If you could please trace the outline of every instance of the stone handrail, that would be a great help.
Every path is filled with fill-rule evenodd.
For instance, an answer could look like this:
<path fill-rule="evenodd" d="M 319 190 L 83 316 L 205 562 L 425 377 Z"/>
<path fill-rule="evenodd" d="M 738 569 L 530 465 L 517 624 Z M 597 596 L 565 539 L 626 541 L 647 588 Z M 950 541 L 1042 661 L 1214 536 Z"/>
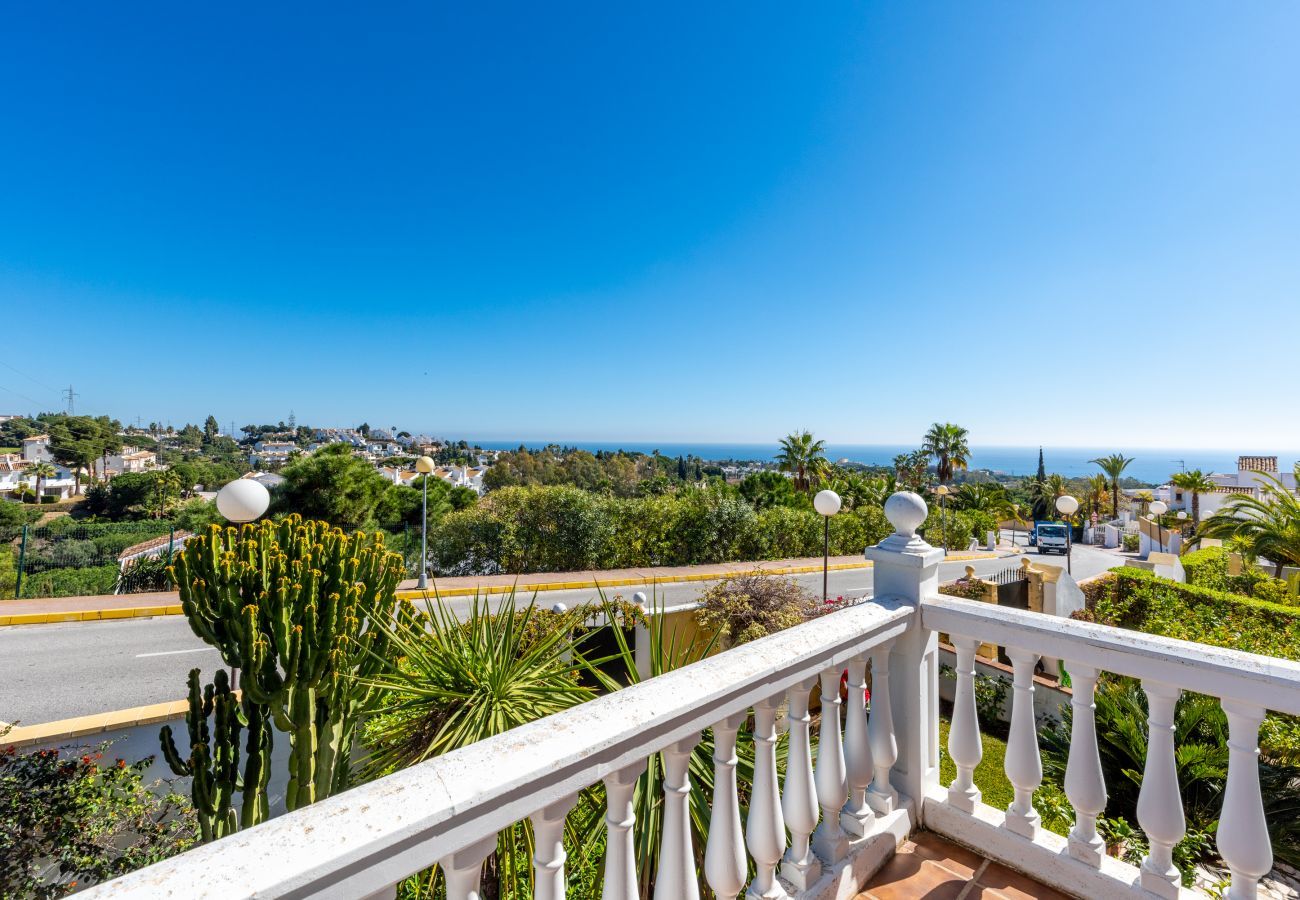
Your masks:
<path fill-rule="evenodd" d="M 555 855 L 538 861 L 538 896 L 563 896 L 563 850 L 554 833 L 579 791 L 605 779 L 610 807 L 606 897 L 634 896 L 636 861 L 629 855 L 631 789 L 650 755 L 663 751 L 667 771 L 664 845 L 670 858 L 658 860 L 658 881 L 683 885 L 696 879 L 681 782 L 686 758 L 704 728 L 716 728 L 721 784 L 734 783 L 734 739 L 752 707 L 759 755 L 749 827 L 750 848 L 761 878 L 772 879 L 784 853 L 795 876 L 812 862 L 807 842 L 842 858 L 849 836 L 841 829 L 840 810 L 856 794 L 883 809 L 898 799 L 891 789 L 888 749 L 894 739 L 886 702 L 873 718 L 876 758 L 854 737 L 847 742 L 848 766 L 842 753 L 820 754 L 814 777 L 804 727 L 805 771 L 796 759 L 792 771 L 805 776 L 792 799 L 795 839 L 802 833 L 803 847 L 787 855 L 775 768 L 775 710 L 788 697 L 806 712 L 808 691 L 819 678 L 834 703 L 823 704 L 822 746 L 839 748 L 839 675 L 848 666 L 858 688 L 871 654 L 886 668 L 890 644 L 915 622 L 915 607 L 904 603 L 866 603 L 830 614 L 388 776 L 87 891 L 87 898 L 384 897 L 402 879 L 440 861 L 449 879 L 451 897 L 476 896 L 478 872 L 499 831 L 530 817 L 539 843 Z M 720 895 L 745 874 L 741 833 L 723 821 L 711 833 L 709 850 Z M 856 724 L 867 724 L 861 702 L 847 713 Z M 817 830 L 814 799 L 831 813 Z M 816 799 L 802 794 L 815 776 Z M 739 810 L 733 788 L 725 805 Z M 624 879 L 611 891 L 610 878 Z M 543 890 L 543 880 L 561 892 Z M 715 840 L 731 844 L 715 851 Z"/>

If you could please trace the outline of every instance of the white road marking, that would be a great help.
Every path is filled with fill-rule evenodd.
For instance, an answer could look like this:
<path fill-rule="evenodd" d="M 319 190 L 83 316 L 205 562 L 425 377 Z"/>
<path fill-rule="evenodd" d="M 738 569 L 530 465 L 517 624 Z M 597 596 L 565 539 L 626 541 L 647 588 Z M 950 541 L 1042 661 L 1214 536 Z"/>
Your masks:
<path fill-rule="evenodd" d="M 210 651 L 214 651 L 218 648 L 208 647 L 180 650 L 166 651 L 150 653 L 136 655 L 135 658 L 143 658 L 182 654 Z"/>

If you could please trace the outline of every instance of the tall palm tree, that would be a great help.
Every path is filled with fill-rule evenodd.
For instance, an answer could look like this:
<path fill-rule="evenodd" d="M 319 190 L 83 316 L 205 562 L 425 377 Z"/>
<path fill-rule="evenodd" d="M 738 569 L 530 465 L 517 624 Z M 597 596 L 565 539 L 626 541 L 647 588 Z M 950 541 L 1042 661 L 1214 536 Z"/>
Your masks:
<path fill-rule="evenodd" d="M 1300 565 L 1300 499 L 1283 485 L 1280 479 L 1265 473 L 1256 474 L 1266 480 L 1260 483 L 1260 496 L 1234 495 L 1223 508 L 1208 518 L 1198 532 L 1207 537 L 1237 539 L 1254 557 L 1263 557 L 1273 562 L 1276 568 L 1275 575 L 1280 578 L 1286 565 Z M 1300 475 L 1300 465 L 1295 468 Z"/>
<path fill-rule="evenodd" d="M 805 492 L 809 490 L 813 482 L 822 476 L 826 471 L 828 464 L 824 456 L 825 441 L 815 440 L 811 432 L 805 430 L 793 433 L 780 440 L 781 449 L 776 458 L 779 469 L 791 474 L 796 488 Z"/>
<path fill-rule="evenodd" d="M 955 471 L 967 469 L 970 452 L 967 429 L 951 423 L 934 423 L 924 437 L 922 450 L 936 459 L 937 474 L 941 484 L 947 484 L 952 478 Z"/>
<path fill-rule="evenodd" d="M 1146 515 L 1149 504 L 1154 501 L 1154 496 L 1150 490 L 1139 490 L 1133 495 L 1133 499 L 1141 505 L 1141 514 Z"/>
<path fill-rule="evenodd" d="M 57 476 L 57 471 L 50 463 L 41 461 L 34 464 L 30 470 L 30 475 L 35 477 L 36 481 L 35 486 L 36 502 L 40 504 L 43 494 L 43 487 L 46 480 Z"/>
<path fill-rule="evenodd" d="M 1105 475 L 1097 474 L 1090 477 L 1087 481 L 1083 499 L 1083 506 L 1099 518 L 1104 508 L 1110 485 Z"/>
<path fill-rule="evenodd" d="M 1114 453 L 1107 456 L 1090 460 L 1091 463 L 1096 464 L 1101 468 L 1109 480 L 1112 499 L 1112 515 L 1117 518 L 1119 514 L 1119 500 L 1120 480 L 1124 471 L 1134 460 L 1119 453 Z"/>
<path fill-rule="evenodd" d="M 1199 511 L 1199 498 L 1202 493 L 1208 493 L 1214 491 L 1217 485 L 1210 477 L 1199 469 L 1194 469 L 1172 475 L 1170 481 L 1173 486 L 1191 494 L 1191 509 L 1194 528 L 1200 524 Z"/>

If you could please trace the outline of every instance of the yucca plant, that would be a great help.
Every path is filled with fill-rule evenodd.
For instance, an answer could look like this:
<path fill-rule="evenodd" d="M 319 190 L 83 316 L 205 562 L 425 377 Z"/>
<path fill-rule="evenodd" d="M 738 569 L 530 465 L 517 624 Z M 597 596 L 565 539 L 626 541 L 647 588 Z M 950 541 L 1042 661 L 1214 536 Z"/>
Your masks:
<path fill-rule="evenodd" d="M 582 607 L 562 613 L 539 610 L 533 602 L 519 610 L 514 591 L 497 601 L 476 595 L 460 616 L 439 598 L 425 599 L 423 610 L 399 619 L 387 629 L 397 663 L 365 683 L 378 691 L 364 734 L 366 754 L 360 763 L 361 778 L 376 778 L 570 708 L 593 698 L 596 692 L 579 679 L 588 664 L 577 654 L 589 635 L 584 625 L 592 610 Z M 498 849 L 484 870 L 484 896 L 531 897 L 532 832 L 527 823 L 520 823 L 498 835 Z M 434 872 L 414 876 L 403 890 L 403 895 L 433 896 Z M 571 827 L 571 842 L 581 848 L 588 845 L 595 826 Z M 570 821 L 599 818 L 599 809 L 585 801 L 579 808 L 595 810 L 594 814 L 575 814 Z"/>

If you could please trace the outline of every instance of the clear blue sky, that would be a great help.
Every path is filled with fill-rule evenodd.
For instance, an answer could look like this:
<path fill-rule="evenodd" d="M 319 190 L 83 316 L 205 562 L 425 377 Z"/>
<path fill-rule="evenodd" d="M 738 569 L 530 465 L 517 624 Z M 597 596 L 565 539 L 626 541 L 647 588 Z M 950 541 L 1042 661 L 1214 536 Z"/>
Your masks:
<path fill-rule="evenodd" d="M 934 419 L 966 424 L 977 444 L 1300 447 L 1295 346 L 1300 313 L 1300 5 L 1293 3 L 740 3 L 591 4 L 13 4 L 0 36 L 0 197 L 0 411 L 59 407 L 57 388 L 74 383 L 80 410 L 132 419 L 297 420 L 322 424 L 384 423 L 466 437 L 766 441 L 799 426 L 837 442 L 914 441 Z M 1168 401 L 1145 407 L 1131 373 L 1161 373 Z"/>

